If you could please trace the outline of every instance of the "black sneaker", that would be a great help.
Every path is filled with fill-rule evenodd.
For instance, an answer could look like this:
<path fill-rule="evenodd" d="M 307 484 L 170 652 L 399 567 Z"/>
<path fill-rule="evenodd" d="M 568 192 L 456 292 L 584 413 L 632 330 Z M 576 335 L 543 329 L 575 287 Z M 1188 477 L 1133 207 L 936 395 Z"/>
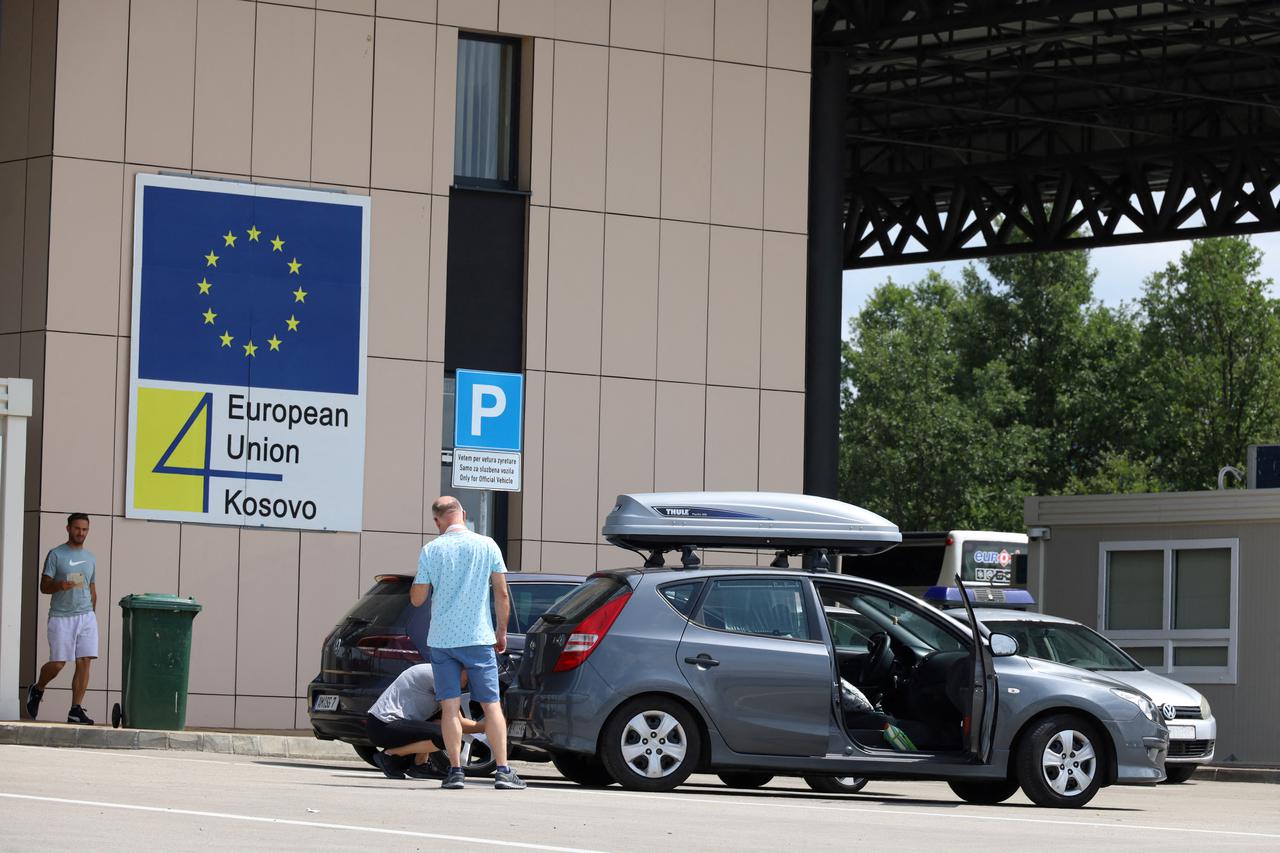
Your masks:
<path fill-rule="evenodd" d="M 500 790 L 522 790 L 527 787 L 525 782 L 521 780 L 514 770 L 509 768 L 505 770 L 499 770 L 495 772 L 494 780 L 494 788 Z"/>
<path fill-rule="evenodd" d="M 448 789 L 455 790 L 464 788 L 465 784 L 465 774 L 460 768 L 451 768 L 441 786 L 444 789 Z"/>
<path fill-rule="evenodd" d="M 25 706 L 28 714 L 31 719 L 35 719 L 37 717 L 40 704 L 45 691 L 37 689 L 34 685 L 29 685 L 25 702 Z"/>
<path fill-rule="evenodd" d="M 425 762 L 421 764 L 411 764 L 404 769 L 405 776 L 415 779 L 442 780 L 447 779 L 447 771 L 443 771 L 434 766 L 429 762 Z"/>
<path fill-rule="evenodd" d="M 404 779 L 406 775 L 403 766 L 403 762 L 399 757 L 390 755 L 383 751 L 377 751 L 373 755 L 374 762 L 387 778 L 394 779 Z"/>
<path fill-rule="evenodd" d="M 88 717 L 84 710 L 78 705 L 73 705 L 68 713 L 67 719 L 67 723 L 70 723 L 90 726 L 94 725 L 94 721 Z"/>

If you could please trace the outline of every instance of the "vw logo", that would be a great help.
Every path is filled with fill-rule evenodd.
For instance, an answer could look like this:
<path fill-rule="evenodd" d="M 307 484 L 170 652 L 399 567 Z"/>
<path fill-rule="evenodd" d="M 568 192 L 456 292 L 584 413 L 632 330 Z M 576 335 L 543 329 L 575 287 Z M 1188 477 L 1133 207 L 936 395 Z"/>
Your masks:
<path fill-rule="evenodd" d="M 1161 707 L 1161 711 L 1165 720 L 1173 720 L 1176 715 L 1176 709 L 1174 705 L 1170 703 L 1164 703 Z"/>

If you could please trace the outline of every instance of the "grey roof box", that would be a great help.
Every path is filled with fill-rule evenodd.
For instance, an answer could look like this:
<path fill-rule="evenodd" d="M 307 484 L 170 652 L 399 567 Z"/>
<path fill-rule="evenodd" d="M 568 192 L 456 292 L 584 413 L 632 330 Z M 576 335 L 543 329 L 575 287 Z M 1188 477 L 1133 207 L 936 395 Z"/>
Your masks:
<path fill-rule="evenodd" d="M 636 550 L 675 549 L 687 545 L 708 548 L 744 547 L 799 551 L 812 548 L 825 548 L 838 553 L 861 554 L 882 552 L 903 540 L 896 524 L 860 507 L 830 499 L 805 495 L 758 492 L 672 492 L 620 495 L 604 523 L 601 534 L 612 544 Z"/>

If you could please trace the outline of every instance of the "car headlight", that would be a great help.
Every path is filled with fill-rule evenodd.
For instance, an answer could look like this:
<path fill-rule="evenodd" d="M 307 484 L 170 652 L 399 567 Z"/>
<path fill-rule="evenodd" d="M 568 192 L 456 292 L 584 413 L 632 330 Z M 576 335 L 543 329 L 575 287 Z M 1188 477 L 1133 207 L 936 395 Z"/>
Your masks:
<path fill-rule="evenodd" d="M 1211 715 L 1211 710 L 1207 698 L 1201 695 L 1200 700 L 1200 710 L 1202 719 L 1209 719 Z"/>
<path fill-rule="evenodd" d="M 1159 712 L 1155 704 L 1148 697 L 1136 692 L 1120 689 L 1113 688 L 1111 692 L 1118 697 L 1123 699 L 1136 705 L 1145 716 L 1153 722 L 1161 723 Z"/>

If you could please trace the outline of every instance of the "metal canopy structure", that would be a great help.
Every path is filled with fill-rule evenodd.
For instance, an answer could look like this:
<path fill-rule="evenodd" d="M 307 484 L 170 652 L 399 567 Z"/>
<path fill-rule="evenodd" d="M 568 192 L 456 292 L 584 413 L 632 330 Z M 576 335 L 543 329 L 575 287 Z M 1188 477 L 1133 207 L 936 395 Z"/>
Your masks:
<path fill-rule="evenodd" d="M 1273 230 L 1280 227 L 1276 198 L 1280 179 L 1280 3 L 1273 0 L 1162 0 L 1158 2 L 1099 2 L 1095 0 L 831 0 L 815 4 L 815 50 L 835 52 L 847 61 L 844 268 Z"/>
<path fill-rule="evenodd" d="M 1280 230 L 1280 0 L 815 0 L 811 112 L 805 490 L 834 497 L 837 483 L 841 272 L 847 269 Z"/>

